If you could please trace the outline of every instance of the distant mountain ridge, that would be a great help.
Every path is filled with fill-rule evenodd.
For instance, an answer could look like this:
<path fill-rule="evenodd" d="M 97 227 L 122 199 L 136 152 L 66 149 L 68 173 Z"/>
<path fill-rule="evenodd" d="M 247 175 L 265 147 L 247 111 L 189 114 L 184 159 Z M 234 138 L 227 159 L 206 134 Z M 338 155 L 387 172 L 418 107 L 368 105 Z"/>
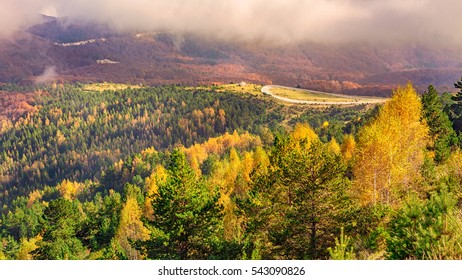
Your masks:
<path fill-rule="evenodd" d="M 0 42 L 0 82 L 31 83 L 48 67 L 55 67 L 57 81 L 68 82 L 108 81 L 129 83 L 158 84 L 172 83 L 189 85 L 246 81 L 264 84 L 281 84 L 291 86 L 299 86 L 316 90 L 369 95 L 387 95 L 393 87 L 411 81 L 419 88 L 424 88 L 430 83 L 443 90 L 451 90 L 453 82 L 462 77 L 462 51 L 419 45 L 410 46 L 361 44 L 330 45 L 311 43 L 292 45 L 277 45 L 260 42 L 227 42 L 190 34 L 177 34 L 165 32 L 149 33 L 117 33 L 106 26 L 89 23 L 76 24 L 64 19 L 44 17 L 43 22 L 17 34 L 11 39 Z M 111 61 L 119 63 L 98 63 L 98 61 Z"/>

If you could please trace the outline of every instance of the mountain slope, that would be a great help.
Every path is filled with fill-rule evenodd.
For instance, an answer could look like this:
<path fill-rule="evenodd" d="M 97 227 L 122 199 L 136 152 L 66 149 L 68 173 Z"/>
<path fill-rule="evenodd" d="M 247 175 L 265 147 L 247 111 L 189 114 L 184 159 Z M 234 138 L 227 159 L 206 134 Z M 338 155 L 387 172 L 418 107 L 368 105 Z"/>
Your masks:
<path fill-rule="evenodd" d="M 360 44 L 329 45 L 310 43 L 295 45 L 278 45 L 261 42 L 227 42 L 190 34 L 148 33 L 118 34 L 103 26 L 96 26 L 88 24 L 67 24 L 65 20 L 49 20 L 18 34 L 14 38 L 0 43 L 0 82 L 33 83 L 36 77 L 42 74 L 47 67 L 54 67 L 57 75 L 52 78 L 62 81 L 108 81 L 153 84 L 178 83 L 184 84 L 223 83 L 246 81 L 267 84 L 299 85 L 311 89 L 337 92 L 379 95 L 387 94 L 390 88 L 411 81 L 418 87 L 425 87 L 431 83 L 440 88 L 451 89 L 453 81 L 459 78 L 462 72 L 462 51 L 419 45 L 408 46 Z"/>

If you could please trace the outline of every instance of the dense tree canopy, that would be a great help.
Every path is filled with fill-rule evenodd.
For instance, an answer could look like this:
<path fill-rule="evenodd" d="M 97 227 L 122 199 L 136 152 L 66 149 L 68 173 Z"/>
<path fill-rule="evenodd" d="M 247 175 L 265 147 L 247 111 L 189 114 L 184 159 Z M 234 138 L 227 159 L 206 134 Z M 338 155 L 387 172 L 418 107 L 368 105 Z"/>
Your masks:
<path fill-rule="evenodd" d="M 256 96 L 182 87 L 132 88 L 103 92 L 87 91 L 83 85 L 59 85 L 55 87 L 21 88 L 9 86 L 9 90 L 37 90 L 36 111 L 4 124 L 0 133 L 0 190 L 2 210 L 0 221 L 0 259 L 354 259 L 461 259 L 461 214 L 462 154 L 450 120 L 443 109 L 444 102 L 432 86 L 420 97 L 409 83 L 395 90 L 391 99 L 385 105 L 368 108 L 310 108 L 302 105 L 284 106 Z"/>

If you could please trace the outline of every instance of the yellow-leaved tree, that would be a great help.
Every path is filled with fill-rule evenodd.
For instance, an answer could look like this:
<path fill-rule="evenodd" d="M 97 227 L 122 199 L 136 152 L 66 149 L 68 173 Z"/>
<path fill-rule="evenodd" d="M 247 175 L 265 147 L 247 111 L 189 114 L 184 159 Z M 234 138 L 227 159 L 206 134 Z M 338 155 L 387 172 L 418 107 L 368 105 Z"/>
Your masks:
<path fill-rule="evenodd" d="M 341 148 L 339 144 L 338 143 L 335 138 L 332 138 L 330 142 L 328 144 L 329 151 L 333 152 L 333 153 L 338 155 L 341 154 Z"/>
<path fill-rule="evenodd" d="M 313 141 L 318 139 L 318 136 L 312 128 L 306 123 L 297 123 L 294 128 L 294 129 L 291 133 L 291 137 L 298 142 L 303 140 L 309 142 L 309 143 Z"/>
<path fill-rule="evenodd" d="M 66 179 L 56 186 L 59 192 L 62 197 L 68 200 L 72 200 L 75 199 L 78 194 L 83 191 L 85 187 L 84 184 L 77 182 L 73 182 Z"/>
<path fill-rule="evenodd" d="M 152 206 L 153 197 L 158 191 L 158 186 L 165 183 L 167 179 L 167 170 L 161 165 L 157 165 L 152 173 L 146 180 L 145 188 L 146 196 L 144 204 L 144 216 L 150 220 L 154 219 L 154 210 Z"/>
<path fill-rule="evenodd" d="M 364 204 L 386 203 L 392 205 L 397 204 L 403 195 L 412 191 L 416 191 L 416 183 L 420 178 L 420 169 L 424 161 L 424 150 L 428 141 L 428 127 L 425 122 L 421 121 L 422 107 L 419 97 L 410 83 L 393 91 L 392 99 L 387 102 L 374 120 L 360 131 L 358 139 L 354 168 L 354 190 L 356 194 Z"/>
<path fill-rule="evenodd" d="M 123 249 L 126 258 L 133 260 L 141 259 L 142 257 L 138 251 L 132 246 L 131 241 L 144 241 L 149 239 L 150 231 L 146 228 L 141 220 L 142 214 L 142 210 L 138 203 L 136 198 L 134 194 L 129 194 L 120 214 L 120 220 L 118 229 L 115 236 L 115 240 L 119 246 Z"/>
<path fill-rule="evenodd" d="M 343 142 L 341 146 L 341 152 L 344 159 L 348 162 L 352 158 L 356 148 L 356 142 L 354 136 L 351 134 L 346 134 L 348 135 L 344 135 Z"/>

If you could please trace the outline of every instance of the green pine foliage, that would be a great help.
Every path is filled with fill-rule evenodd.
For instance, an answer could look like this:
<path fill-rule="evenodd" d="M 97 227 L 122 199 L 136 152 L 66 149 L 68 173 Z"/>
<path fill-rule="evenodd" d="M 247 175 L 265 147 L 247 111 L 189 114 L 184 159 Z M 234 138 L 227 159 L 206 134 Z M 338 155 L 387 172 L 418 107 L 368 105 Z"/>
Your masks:
<path fill-rule="evenodd" d="M 443 105 L 439 94 L 431 84 L 422 96 L 422 105 L 423 117 L 426 121 L 430 130 L 430 136 L 433 144 L 430 148 L 434 153 L 434 158 L 437 163 L 443 162 L 449 158 L 451 150 L 451 147 L 457 143 L 457 136 L 452 127 L 452 124 L 447 114 L 443 110 Z"/>
<path fill-rule="evenodd" d="M 249 247 L 256 249 L 258 242 L 264 242 L 266 248 L 262 249 L 262 259 L 309 259 L 328 258 L 326 248 L 332 246 L 336 236 L 341 227 L 343 212 L 346 207 L 348 199 L 346 190 L 349 186 L 349 181 L 345 176 L 346 166 L 337 154 L 329 151 L 328 146 L 317 140 L 310 142 L 309 138 L 297 139 L 293 136 L 277 138 L 270 157 L 271 163 L 270 171 L 257 177 L 253 188 L 247 201 L 243 202 L 246 212 L 248 235 L 255 245 Z"/>
<path fill-rule="evenodd" d="M 462 130 L 462 77 L 461 80 L 457 81 L 454 85 L 454 87 L 459 91 L 453 96 L 452 97 L 452 103 L 449 108 L 450 116 L 451 120 L 453 123 L 454 130 L 458 132 L 460 134 Z"/>
<path fill-rule="evenodd" d="M 422 121 L 428 124 L 430 144 L 410 156 L 425 155 L 422 165 L 415 168 L 417 180 L 400 180 L 389 192 L 398 199 L 392 204 L 380 201 L 366 205 L 358 194 L 357 173 L 352 172 L 362 156 L 372 161 L 379 172 L 389 167 L 376 155 L 377 147 L 371 147 L 368 153 L 360 153 L 361 128 L 379 115 L 382 109 L 375 107 L 366 112 L 360 107 L 314 109 L 296 105 L 285 107 L 259 97 L 171 86 L 96 92 L 84 91 L 82 85 L 30 88 L 1 85 L 3 90 L 37 91 L 36 111 L 22 116 L 0 131 L 0 259 L 364 259 L 462 259 L 462 218 L 461 211 L 462 153 L 457 147 L 451 120 L 442 108 L 446 103 L 431 85 L 418 103 L 422 102 Z M 395 156 L 407 143 L 397 143 L 382 154 Z M 399 104 L 397 118 L 408 115 L 406 104 Z M 396 172 L 406 167 L 405 163 L 396 164 Z M 366 164 L 362 171 L 369 175 L 370 170 Z"/>
<path fill-rule="evenodd" d="M 462 237 L 460 233 L 462 229 L 462 223 L 460 215 L 456 208 L 457 201 L 452 194 L 443 192 L 443 193 L 432 195 L 429 200 L 423 201 L 413 197 L 409 200 L 403 208 L 398 210 L 395 217 L 390 221 L 389 236 L 387 243 L 387 248 L 388 258 L 393 259 L 460 259 L 462 256 Z"/>
<path fill-rule="evenodd" d="M 38 248 L 32 252 L 34 257 L 37 259 L 48 259 L 63 260 L 80 259 L 85 258 L 86 252 L 81 240 L 76 236 L 81 226 L 82 218 L 80 211 L 80 203 L 77 201 L 70 201 L 63 198 L 59 198 L 50 202 L 44 211 L 43 220 L 44 218 L 43 231 L 43 239 L 38 242 Z"/>
<path fill-rule="evenodd" d="M 220 193 L 215 189 L 208 189 L 202 180 L 198 179 L 186 160 L 185 155 L 176 148 L 170 156 L 167 181 L 159 187 L 158 192 L 154 197 L 152 204 L 154 211 L 153 221 L 147 224 L 154 230 L 151 239 L 145 242 L 140 242 L 142 250 L 150 259 L 211 259 L 214 255 L 214 251 L 222 237 L 222 229 L 223 207 L 219 202 Z"/>
<path fill-rule="evenodd" d="M 344 228 L 342 227 L 341 229 L 340 238 L 335 238 L 335 247 L 333 248 L 329 247 L 328 250 L 330 256 L 332 260 L 351 260 L 355 259 L 355 255 L 353 251 L 354 250 L 352 246 L 351 245 L 351 238 L 348 236 L 344 234 Z"/>

